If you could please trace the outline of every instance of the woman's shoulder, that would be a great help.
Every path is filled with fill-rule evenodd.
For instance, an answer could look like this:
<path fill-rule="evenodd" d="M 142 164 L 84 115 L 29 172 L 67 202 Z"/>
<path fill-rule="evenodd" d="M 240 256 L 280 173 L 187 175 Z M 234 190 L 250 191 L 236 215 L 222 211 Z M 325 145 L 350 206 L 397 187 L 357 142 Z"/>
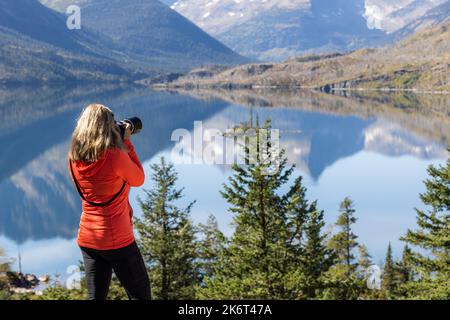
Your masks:
<path fill-rule="evenodd" d="M 127 155 L 126 151 L 118 147 L 111 147 L 106 150 L 105 155 L 106 159 L 107 159 L 112 162 L 119 162 L 123 160 L 123 158 L 127 156 Z"/>
<path fill-rule="evenodd" d="M 119 147 L 111 147 L 107 149 L 105 153 L 108 154 L 112 155 L 117 154 L 126 154 L 126 151 L 123 149 Z"/>

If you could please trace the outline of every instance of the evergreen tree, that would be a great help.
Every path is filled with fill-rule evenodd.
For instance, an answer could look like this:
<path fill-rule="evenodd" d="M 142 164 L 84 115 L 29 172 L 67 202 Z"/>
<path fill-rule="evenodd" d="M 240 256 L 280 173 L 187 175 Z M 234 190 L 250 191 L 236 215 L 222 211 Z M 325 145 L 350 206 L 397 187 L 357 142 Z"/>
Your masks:
<path fill-rule="evenodd" d="M 338 256 L 338 260 L 341 265 L 343 265 L 348 276 L 349 276 L 356 270 L 357 264 L 355 261 L 354 249 L 356 249 L 358 245 L 357 240 L 356 242 L 357 237 L 352 230 L 352 226 L 357 220 L 354 215 L 355 211 L 352 200 L 346 197 L 340 206 L 340 214 L 337 220 L 336 225 L 341 231 L 334 235 L 329 242 L 329 247 L 335 250 Z"/>
<path fill-rule="evenodd" d="M 214 216 L 210 215 L 206 223 L 207 224 L 199 224 L 199 231 L 202 237 L 201 241 L 199 241 L 199 265 L 200 273 L 202 278 L 209 278 L 213 277 L 220 265 L 219 263 L 221 254 L 223 254 L 225 248 L 227 244 L 227 240 L 223 233 L 219 230 L 217 220 Z"/>
<path fill-rule="evenodd" d="M 309 203 L 306 196 L 306 188 L 303 184 L 303 178 L 300 176 L 295 179 L 294 183 L 284 197 L 283 201 L 284 201 L 286 207 L 287 217 L 290 224 L 289 228 L 294 230 L 293 237 L 291 241 L 296 246 L 292 247 L 298 250 L 297 254 L 302 255 L 302 248 L 305 240 L 306 224 L 311 218 L 311 214 L 317 210 L 317 202 Z"/>
<path fill-rule="evenodd" d="M 383 290 L 386 297 L 391 298 L 395 292 L 396 284 L 396 271 L 394 262 L 393 257 L 391 243 L 389 243 L 387 251 L 383 269 L 382 284 L 382 290 Z"/>
<path fill-rule="evenodd" d="M 184 208 L 177 207 L 176 202 L 183 198 L 183 189 L 176 189 L 176 183 L 178 178 L 173 166 L 167 163 L 162 157 L 160 163 L 151 165 L 152 177 L 155 187 L 151 190 L 145 190 L 146 200 L 138 199 L 143 211 L 143 219 L 136 219 L 136 228 L 139 234 L 138 243 L 149 269 L 153 298 L 165 300 L 180 299 L 192 299 L 195 295 L 195 287 L 198 282 L 198 274 L 196 264 L 197 254 L 196 231 L 189 217 L 194 201 Z"/>
<path fill-rule="evenodd" d="M 408 293 L 407 291 L 407 287 L 410 282 L 414 280 L 415 276 L 412 261 L 412 251 L 406 244 L 403 251 L 401 260 L 396 263 L 396 274 L 397 290 L 397 294 L 399 298 L 407 297 Z"/>
<path fill-rule="evenodd" d="M 372 258 L 366 246 L 362 244 L 358 246 L 358 256 L 359 256 L 357 264 L 359 268 L 359 272 L 360 276 L 364 278 L 366 274 L 367 269 L 371 266 L 373 265 Z"/>
<path fill-rule="evenodd" d="M 404 249 L 403 250 L 402 257 L 401 261 L 397 263 L 398 277 L 398 282 L 401 284 L 405 284 L 414 279 L 414 273 L 412 265 L 412 252 L 408 245 L 405 245 Z"/>
<path fill-rule="evenodd" d="M 430 178 L 425 181 L 426 191 L 421 197 L 422 202 L 429 207 L 428 211 L 416 209 L 418 230 L 408 230 L 402 240 L 414 246 L 421 248 L 427 252 L 427 254 L 421 254 L 417 252 L 411 253 L 410 259 L 417 274 L 417 280 L 409 282 L 409 297 L 413 298 L 428 299 L 450 299 L 450 185 L 450 158 L 444 166 L 430 166 L 428 170 Z"/>
<path fill-rule="evenodd" d="M 325 240 L 326 236 L 322 231 L 325 224 L 323 216 L 325 214 L 317 208 L 317 201 L 309 203 L 306 196 L 307 189 L 303 186 L 303 177 L 297 177 L 284 198 L 288 220 L 288 228 L 292 231 L 292 237 L 289 241 L 290 249 L 299 260 L 299 264 L 295 263 L 295 270 L 292 271 L 295 279 L 291 283 L 296 285 L 298 289 L 294 296 L 298 299 L 313 299 L 319 297 L 324 287 L 324 275 L 329 269 L 333 262 L 333 256 L 331 251 L 326 246 Z"/>
<path fill-rule="evenodd" d="M 207 280 L 202 291 L 202 297 L 212 299 L 292 299 L 305 298 L 305 274 L 302 267 L 309 263 L 320 263 L 302 260 L 306 230 L 305 224 L 310 215 L 317 211 L 315 204 L 310 205 L 306 200 L 301 178 L 297 179 L 287 193 L 282 194 L 280 190 L 289 180 L 293 172 L 293 167 L 288 167 L 284 151 L 281 151 L 278 157 L 271 163 L 267 163 L 259 154 L 245 165 L 234 165 L 232 175 L 221 194 L 231 206 L 228 210 L 234 215 L 233 220 L 235 231 L 228 245 L 221 255 L 220 266 L 213 278 Z M 322 225 L 320 216 L 314 220 L 318 224 L 313 231 L 312 222 L 309 229 L 312 239 L 314 231 L 318 234 Z M 320 248 L 310 241 L 311 252 L 319 252 Z M 256 130 L 258 138 L 261 128 L 257 125 Z M 277 164 L 278 170 L 272 170 L 273 163 Z M 271 124 L 267 123 L 263 130 L 268 130 Z M 320 242 L 321 238 L 317 235 L 315 240 Z M 266 150 L 272 150 L 270 146 Z"/>
<path fill-rule="evenodd" d="M 327 275 L 328 281 L 328 288 L 324 298 L 342 300 L 357 299 L 363 288 L 363 283 L 358 277 L 357 272 L 358 264 L 354 252 L 358 246 L 357 237 L 352 230 L 352 226 L 357 220 L 355 216 L 355 211 L 352 199 L 345 198 L 340 206 L 340 214 L 335 225 L 339 231 L 332 236 L 328 243 L 328 247 L 334 251 L 337 257 L 336 263 L 330 270 Z"/>
<path fill-rule="evenodd" d="M 324 277 L 334 262 L 334 258 L 333 251 L 328 248 L 325 243 L 326 235 L 322 235 L 322 230 L 325 225 L 323 217 L 323 211 L 316 210 L 317 203 L 315 202 L 311 205 L 310 212 L 305 230 L 306 236 L 306 240 L 302 256 L 301 254 L 302 268 L 302 273 L 304 277 L 305 287 L 304 291 L 306 298 L 311 299 L 322 295 L 322 293 L 325 288 L 326 282 Z"/>
<path fill-rule="evenodd" d="M 230 242 L 228 267 L 233 275 L 230 280 L 236 289 L 231 298 L 272 299 L 286 297 L 288 289 L 284 279 L 289 273 L 291 262 L 295 258 L 289 242 L 296 237 L 288 227 L 286 211 L 283 207 L 283 199 L 277 193 L 280 187 L 285 184 L 292 173 L 292 169 L 285 169 L 286 161 L 281 164 L 280 170 L 274 175 L 266 175 L 262 164 L 233 167 L 234 173 L 230 180 L 230 185 L 224 186 L 223 196 L 232 206 L 229 210 L 235 214 L 234 218 L 235 232 Z M 295 285 L 289 288 L 295 289 Z"/>

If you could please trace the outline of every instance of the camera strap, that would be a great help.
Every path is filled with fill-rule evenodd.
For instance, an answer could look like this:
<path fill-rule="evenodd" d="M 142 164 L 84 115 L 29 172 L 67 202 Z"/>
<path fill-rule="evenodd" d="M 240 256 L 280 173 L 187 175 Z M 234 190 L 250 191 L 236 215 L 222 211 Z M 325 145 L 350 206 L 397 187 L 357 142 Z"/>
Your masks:
<path fill-rule="evenodd" d="M 80 187 L 75 177 L 74 172 L 72 166 L 72 162 L 69 158 L 69 164 L 71 172 L 72 177 L 75 185 L 80 196 L 84 201 L 93 206 L 100 207 L 104 207 L 110 204 L 115 200 L 116 200 L 118 196 L 122 193 L 126 185 L 126 184 L 125 180 L 121 188 L 118 193 L 113 196 L 109 201 L 102 203 L 98 203 L 92 202 L 86 199 L 82 192 Z"/>

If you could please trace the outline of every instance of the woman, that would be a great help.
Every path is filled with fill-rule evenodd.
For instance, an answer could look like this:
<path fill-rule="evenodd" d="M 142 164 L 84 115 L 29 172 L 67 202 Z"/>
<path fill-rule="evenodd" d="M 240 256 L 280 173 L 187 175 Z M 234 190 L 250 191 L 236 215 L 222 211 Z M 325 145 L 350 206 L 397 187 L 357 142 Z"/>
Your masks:
<path fill-rule="evenodd" d="M 131 300 L 150 300 L 150 285 L 145 265 L 134 238 L 132 220 L 133 212 L 128 199 L 130 188 L 141 186 L 144 182 L 144 171 L 138 157 L 130 140 L 131 135 L 130 126 L 126 127 L 123 139 L 114 119 L 114 115 L 110 109 L 100 104 L 92 104 L 85 109 L 78 120 L 76 127 L 73 133 L 69 153 L 69 171 L 82 199 L 82 212 L 77 241 L 83 255 L 89 300 L 106 300 L 113 270 Z"/>

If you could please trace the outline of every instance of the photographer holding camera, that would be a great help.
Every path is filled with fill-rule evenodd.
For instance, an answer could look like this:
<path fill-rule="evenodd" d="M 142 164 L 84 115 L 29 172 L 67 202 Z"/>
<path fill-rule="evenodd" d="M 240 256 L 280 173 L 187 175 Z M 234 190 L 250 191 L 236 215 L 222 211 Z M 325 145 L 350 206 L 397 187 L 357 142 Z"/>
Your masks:
<path fill-rule="evenodd" d="M 128 197 L 130 188 L 141 186 L 144 182 L 144 170 L 130 140 L 131 135 L 140 131 L 142 124 L 138 118 L 127 119 L 121 122 L 116 122 L 112 110 L 100 104 L 93 104 L 85 108 L 77 122 L 76 128 L 73 133 L 69 153 L 69 169 L 73 181 L 82 200 L 82 210 L 77 241 L 83 256 L 88 292 L 88 299 L 93 300 L 106 300 L 113 271 L 126 291 L 129 298 L 133 300 L 150 300 L 150 284 L 144 261 L 134 238 L 132 221 L 133 213 Z"/>

